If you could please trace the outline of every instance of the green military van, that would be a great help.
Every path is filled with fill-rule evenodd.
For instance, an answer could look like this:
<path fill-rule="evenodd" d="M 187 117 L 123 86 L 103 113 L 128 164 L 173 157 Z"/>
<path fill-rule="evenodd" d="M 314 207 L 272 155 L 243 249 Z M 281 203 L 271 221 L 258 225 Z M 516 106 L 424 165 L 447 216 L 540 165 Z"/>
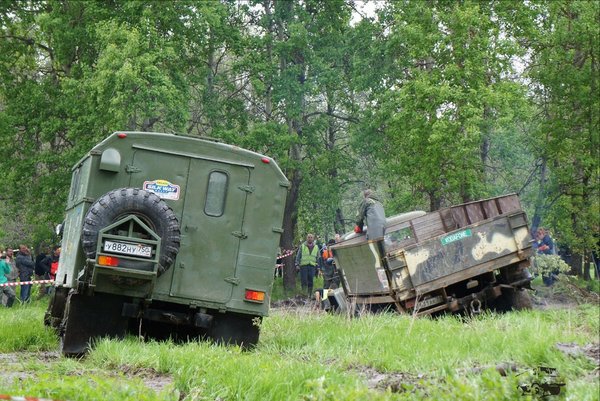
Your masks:
<path fill-rule="evenodd" d="M 61 339 L 61 351 L 66 355 L 79 355 L 86 352 L 92 339 L 103 337 L 120 337 L 130 333 L 150 338 L 183 340 L 204 337 L 220 342 L 250 346 L 257 344 L 261 319 L 268 314 L 276 253 L 282 231 L 282 220 L 289 182 L 273 159 L 248 150 L 214 141 L 172 134 L 140 132 L 117 132 L 97 145 L 74 166 L 63 228 L 62 251 L 55 283 L 55 290 L 45 317 L 45 323 L 57 329 Z"/>

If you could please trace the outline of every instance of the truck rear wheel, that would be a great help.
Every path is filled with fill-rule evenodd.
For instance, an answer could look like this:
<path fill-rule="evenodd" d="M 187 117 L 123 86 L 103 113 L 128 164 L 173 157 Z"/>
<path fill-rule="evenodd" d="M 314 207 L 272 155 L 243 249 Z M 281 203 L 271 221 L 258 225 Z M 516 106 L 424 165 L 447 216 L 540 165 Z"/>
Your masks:
<path fill-rule="evenodd" d="M 64 287 L 56 287 L 51 296 L 49 304 L 46 312 L 44 318 L 44 324 L 53 328 L 58 331 L 61 322 L 63 318 L 68 296 L 69 288 Z"/>
<path fill-rule="evenodd" d="M 161 247 L 157 275 L 161 274 L 171 266 L 179 250 L 180 242 L 180 227 L 176 216 L 172 209 L 156 194 L 136 188 L 121 188 L 109 192 L 99 198 L 93 203 L 85 217 L 81 236 L 83 249 L 88 259 L 94 259 L 96 254 L 99 231 L 128 215 L 134 215 L 138 217 L 156 233 L 161 239 Z"/>
<path fill-rule="evenodd" d="M 127 298 L 113 295 L 97 293 L 93 296 L 79 294 L 71 291 L 66 301 L 65 311 L 60 330 L 60 352 L 67 357 L 79 357 L 87 353 L 93 340 L 103 337 L 124 338 L 128 325 L 128 319 L 121 316 L 122 307 Z"/>
<path fill-rule="evenodd" d="M 259 326 L 261 322 L 261 317 L 247 317 L 231 314 L 217 315 L 209 332 L 209 335 L 211 339 L 220 344 L 234 345 L 238 345 L 245 349 L 251 349 L 258 343 L 259 335 Z"/>
<path fill-rule="evenodd" d="M 525 289 L 510 289 L 506 288 L 498 298 L 493 302 L 493 306 L 496 311 L 503 312 L 507 312 L 511 310 L 527 310 L 532 308 L 532 303 L 531 299 L 529 295 Z"/>

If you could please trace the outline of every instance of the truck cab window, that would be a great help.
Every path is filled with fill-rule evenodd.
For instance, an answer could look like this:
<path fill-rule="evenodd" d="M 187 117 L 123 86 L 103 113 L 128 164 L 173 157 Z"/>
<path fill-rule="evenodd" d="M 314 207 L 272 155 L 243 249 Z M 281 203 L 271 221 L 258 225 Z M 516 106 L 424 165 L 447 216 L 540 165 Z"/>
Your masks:
<path fill-rule="evenodd" d="M 227 192 L 228 177 L 226 173 L 219 171 L 212 171 L 209 176 L 205 205 L 204 210 L 207 215 L 215 217 L 219 217 L 223 214 Z"/>
<path fill-rule="evenodd" d="M 405 227 L 385 234 L 384 240 L 385 248 L 386 252 L 390 252 L 400 248 L 414 241 L 414 235 L 410 227 Z"/>

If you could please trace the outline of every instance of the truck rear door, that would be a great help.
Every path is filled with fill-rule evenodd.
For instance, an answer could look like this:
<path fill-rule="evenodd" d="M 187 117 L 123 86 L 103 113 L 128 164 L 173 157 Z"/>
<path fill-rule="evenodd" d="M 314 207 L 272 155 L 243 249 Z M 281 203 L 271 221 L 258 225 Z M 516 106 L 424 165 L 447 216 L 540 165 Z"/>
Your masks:
<path fill-rule="evenodd" d="M 243 227 L 247 192 L 243 189 L 248 186 L 251 171 L 246 166 L 221 163 L 215 161 L 200 159 L 191 159 L 188 180 L 186 185 L 183 214 L 181 220 L 181 246 L 173 274 L 170 295 L 179 297 L 197 299 L 222 303 L 229 301 L 235 281 L 236 265 L 240 242 L 244 237 Z"/>
<path fill-rule="evenodd" d="M 130 186 L 142 188 L 153 186 L 153 191 L 163 198 L 176 213 L 180 222 L 181 234 L 180 250 L 173 266 L 158 279 L 157 292 L 174 297 L 211 301 L 220 303 L 227 302 L 231 297 L 236 268 L 239 243 L 243 235 L 243 227 L 247 192 L 243 189 L 248 186 L 250 178 L 250 166 L 201 157 L 191 157 L 168 152 L 144 149 L 137 149 L 129 168 L 132 172 Z"/>

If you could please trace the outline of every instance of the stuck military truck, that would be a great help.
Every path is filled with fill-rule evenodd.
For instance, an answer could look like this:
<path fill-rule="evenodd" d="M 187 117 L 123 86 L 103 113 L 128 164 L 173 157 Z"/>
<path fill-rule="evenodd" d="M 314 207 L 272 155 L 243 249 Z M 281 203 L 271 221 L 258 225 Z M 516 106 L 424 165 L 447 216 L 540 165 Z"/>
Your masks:
<path fill-rule="evenodd" d="M 454 206 L 427 213 L 420 211 L 412 212 L 388 218 L 384 238 L 377 240 L 366 240 L 365 235 L 347 234 L 344 240 L 331 248 L 340 274 L 344 297 L 339 290 L 335 300 L 345 306 L 341 309 L 354 309 L 364 307 L 369 309 L 394 308 L 400 312 L 420 315 L 460 311 L 477 312 L 486 307 L 500 310 L 519 309 L 529 307 L 530 301 L 525 289 L 529 287 L 531 279 L 528 269 L 532 252 L 530 235 L 526 217 L 516 193 Z"/>
<path fill-rule="evenodd" d="M 66 355 L 80 355 L 87 351 L 92 340 L 101 337 L 122 337 L 128 333 L 159 339 L 211 338 L 216 341 L 250 347 L 258 342 L 260 319 L 268 315 L 272 280 L 272 270 L 281 233 L 283 214 L 289 183 L 273 159 L 238 147 L 204 139 L 161 133 L 122 132 L 113 134 L 97 145 L 74 166 L 63 231 L 62 250 L 54 290 L 44 322 L 55 328 L 61 337 L 61 351 Z"/>

